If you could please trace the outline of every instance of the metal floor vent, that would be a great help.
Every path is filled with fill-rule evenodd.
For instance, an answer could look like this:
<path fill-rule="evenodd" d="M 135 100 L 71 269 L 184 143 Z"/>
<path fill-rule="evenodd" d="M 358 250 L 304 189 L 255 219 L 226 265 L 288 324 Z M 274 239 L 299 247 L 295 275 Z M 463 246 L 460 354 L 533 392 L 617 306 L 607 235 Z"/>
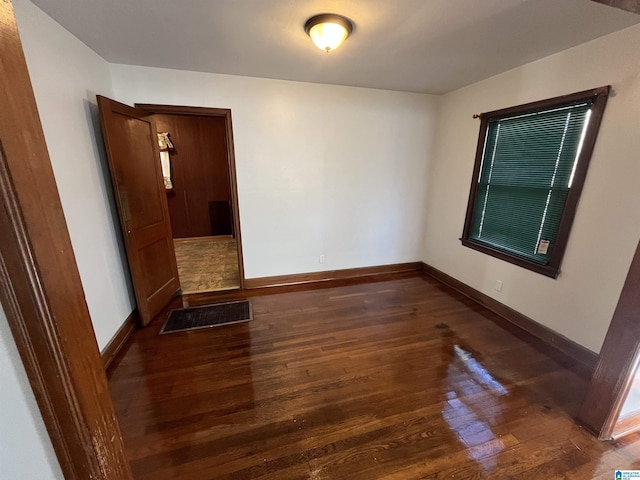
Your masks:
<path fill-rule="evenodd" d="M 238 323 L 252 320 L 252 308 L 249 300 L 243 300 L 241 301 L 228 302 L 209 305 L 173 310 L 170 313 L 168 318 L 159 334 L 214 327 Z"/>

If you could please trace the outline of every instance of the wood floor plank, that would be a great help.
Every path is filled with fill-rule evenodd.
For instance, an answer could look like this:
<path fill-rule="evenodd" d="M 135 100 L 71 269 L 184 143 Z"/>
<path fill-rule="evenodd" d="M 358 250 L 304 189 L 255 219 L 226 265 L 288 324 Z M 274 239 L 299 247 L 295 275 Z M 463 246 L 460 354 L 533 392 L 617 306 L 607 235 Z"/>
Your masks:
<path fill-rule="evenodd" d="M 315 480 L 487 478 L 612 478 L 613 469 L 639 468 L 640 434 L 614 443 L 600 442 L 574 422 L 588 380 L 581 365 L 531 338 L 524 338 L 497 325 L 495 315 L 431 278 L 414 273 L 375 283 L 346 283 L 340 287 L 311 289 L 303 287 L 276 294 L 257 292 L 245 293 L 253 303 L 253 322 L 196 331 L 157 335 L 168 312 L 163 312 L 148 328 L 136 331 L 108 370 L 111 392 L 136 479 L 296 479 Z M 191 306 L 217 298 L 211 295 L 187 297 Z M 170 308 L 181 307 L 180 298 Z"/>

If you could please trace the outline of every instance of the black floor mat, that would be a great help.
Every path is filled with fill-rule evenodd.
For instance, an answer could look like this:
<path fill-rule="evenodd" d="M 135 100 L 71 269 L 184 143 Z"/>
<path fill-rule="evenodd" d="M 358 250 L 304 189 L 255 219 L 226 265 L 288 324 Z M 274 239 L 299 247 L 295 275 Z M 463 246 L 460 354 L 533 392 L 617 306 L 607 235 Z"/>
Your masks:
<path fill-rule="evenodd" d="M 252 311 L 251 304 L 249 300 L 238 301 L 180 309 L 171 311 L 167 320 L 160 333 L 167 333 L 218 326 L 244 322 L 252 320 Z"/>

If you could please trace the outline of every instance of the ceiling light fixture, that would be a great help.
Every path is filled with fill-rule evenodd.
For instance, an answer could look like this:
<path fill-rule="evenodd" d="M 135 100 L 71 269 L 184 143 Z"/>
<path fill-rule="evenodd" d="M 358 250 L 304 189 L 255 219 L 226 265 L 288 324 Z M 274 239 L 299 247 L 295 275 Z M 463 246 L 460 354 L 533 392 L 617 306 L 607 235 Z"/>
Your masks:
<path fill-rule="evenodd" d="M 340 15 L 327 13 L 314 16 L 308 19 L 304 27 L 306 32 L 318 48 L 327 52 L 334 50 L 340 46 L 353 31 L 353 22 L 347 18 Z"/>

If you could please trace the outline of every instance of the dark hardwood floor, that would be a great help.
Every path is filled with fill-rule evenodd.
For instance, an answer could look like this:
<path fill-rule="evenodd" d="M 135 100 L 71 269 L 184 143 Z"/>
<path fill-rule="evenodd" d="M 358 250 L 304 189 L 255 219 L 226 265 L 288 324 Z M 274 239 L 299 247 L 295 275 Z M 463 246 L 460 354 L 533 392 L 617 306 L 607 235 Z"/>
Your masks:
<path fill-rule="evenodd" d="M 419 274 L 402 274 L 383 282 L 348 284 L 335 288 L 298 287 L 284 293 L 258 292 L 252 296 L 254 318 L 253 322 L 184 333 L 157 335 L 167 314 L 161 314 L 149 327 L 137 331 L 109 369 L 110 387 L 135 479 L 349 479 L 573 479 L 614 478 L 614 469 L 640 469 L 640 436 L 635 435 L 617 443 L 601 442 L 574 422 L 588 379 L 584 371 L 573 361 L 533 341 L 525 341 L 494 323 L 495 315 L 433 279 Z M 189 296 L 190 305 L 216 298 Z M 182 306 L 178 298 L 172 307 Z"/>

